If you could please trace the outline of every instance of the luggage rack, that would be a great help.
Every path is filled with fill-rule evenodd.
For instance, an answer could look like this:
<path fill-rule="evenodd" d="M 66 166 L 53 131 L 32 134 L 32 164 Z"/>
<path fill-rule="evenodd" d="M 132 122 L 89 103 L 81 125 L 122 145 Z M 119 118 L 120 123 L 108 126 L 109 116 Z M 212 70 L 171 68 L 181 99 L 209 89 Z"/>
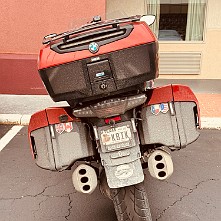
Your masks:
<path fill-rule="evenodd" d="M 103 30 L 93 31 L 84 34 L 78 35 L 69 39 L 64 39 L 63 41 L 59 41 L 55 43 L 51 44 L 51 49 L 58 53 L 62 54 L 63 53 L 71 52 L 88 49 L 88 44 L 91 42 L 96 41 L 99 45 L 100 46 L 125 38 L 130 34 L 133 29 L 133 25 L 127 25 L 117 28 L 112 28 Z"/>
<path fill-rule="evenodd" d="M 136 16 L 127 17 L 125 18 L 115 19 L 104 21 L 96 21 L 89 24 L 87 24 L 83 26 L 78 29 L 58 34 L 55 33 L 47 35 L 43 38 L 43 40 L 42 44 L 48 44 L 59 39 L 64 39 L 64 41 L 67 41 L 69 39 L 70 35 L 78 34 L 82 32 L 88 31 L 94 29 L 108 26 L 112 25 L 114 29 L 119 27 L 118 25 L 122 23 L 130 22 L 139 21 L 141 17 L 140 15 L 136 15 Z"/>

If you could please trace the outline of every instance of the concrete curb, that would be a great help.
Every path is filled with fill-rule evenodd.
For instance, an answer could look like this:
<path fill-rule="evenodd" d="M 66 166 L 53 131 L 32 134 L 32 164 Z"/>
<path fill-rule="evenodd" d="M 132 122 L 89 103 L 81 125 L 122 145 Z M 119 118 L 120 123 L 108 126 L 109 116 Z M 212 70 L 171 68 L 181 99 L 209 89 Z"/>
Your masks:
<path fill-rule="evenodd" d="M 28 125 L 31 117 L 31 115 L 27 115 L 15 114 L 0 114 L 0 124 L 4 124 L 19 125 Z"/>
<path fill-rule="evenodd" d="M 12 114 L 0 114 L 0 124 L 4 124 L 19 125 L 28 125 L 31 117 L 31 115 Z M 201 117 L 201 128 L 206 129 L 221 129 L 221 118 Z"/>
<path fill-rule="evenodd" d="M 221 130 L 221 118 L 217 117 L 211 118 L 213 117 L 201 117 L 201 127 L 207 129 L 217 129 Z"/>

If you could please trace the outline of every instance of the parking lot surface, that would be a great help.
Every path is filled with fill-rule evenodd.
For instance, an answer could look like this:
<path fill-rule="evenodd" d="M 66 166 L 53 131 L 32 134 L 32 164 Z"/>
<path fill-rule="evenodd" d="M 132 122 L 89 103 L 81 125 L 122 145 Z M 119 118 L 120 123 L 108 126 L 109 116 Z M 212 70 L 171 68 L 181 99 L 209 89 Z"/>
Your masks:
<path fill-rule="evenodd" d="M 0 153 L 0 220 L 3 221 L 63 221 L 67 220 L 76 221 L 116 221 L 114 209 L 111 201 L 100 194 L 98 189 L 91 195 L 84 195 L 76 192 L 73 187 L 71 176 L 73 170 L 61 172 L 52 172 L 41 169 L 36 166 L 32 158 L 29 148 L 27 136 L 27 127 L 23 127 L 9 143 L 4 147 Z M 174 165 L 174 174 L 167 180 L 162 182 L 150 177 L 149 172 L 145 170 L 145 184 L 149 199 L 153 220 L 166 221 L 195 221 L 199 220 L 206 221 L 217 221 L 221 220 L 221 159 L 220 143 L 221 143 L 221 130 L 201 130 L 201 135 L 197 142 L 190 145 L 185 149 L 172 153 Z M 0 140 L 13 127 L 8 125 L 0 125 Z"/>

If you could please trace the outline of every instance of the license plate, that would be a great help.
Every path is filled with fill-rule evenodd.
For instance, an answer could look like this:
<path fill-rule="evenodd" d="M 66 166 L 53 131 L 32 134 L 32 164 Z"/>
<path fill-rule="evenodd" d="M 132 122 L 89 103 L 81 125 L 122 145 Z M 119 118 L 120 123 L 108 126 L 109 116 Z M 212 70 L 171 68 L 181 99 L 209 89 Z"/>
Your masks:
<path fill-rule="evenodd" d="M 100 131 L 101 141 L 102 145 L 105 146 L 106 150 L 111 151 L 118 149 L 120 149 L 126 147 L 130 147 L 132 144 L 133 138 L 130 126 L 128 125 L 123 125 L 125 126 L 121 126 L 110 128 L 106 130 L 102 130 Z"/>

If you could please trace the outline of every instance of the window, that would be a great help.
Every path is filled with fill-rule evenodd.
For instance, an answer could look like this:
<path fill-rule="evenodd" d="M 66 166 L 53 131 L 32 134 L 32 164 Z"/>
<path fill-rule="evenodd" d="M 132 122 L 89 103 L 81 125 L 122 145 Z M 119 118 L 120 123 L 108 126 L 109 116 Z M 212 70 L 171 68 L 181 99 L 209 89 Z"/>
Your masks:
<path fill-rule="evenodd" d="M 152 14 L 156 15 L 156 19 L 155 23 L 150 27 L 156 35 L 160 41 L 202 41 L 203 39 L 204 30 L 205 16 L 206 0 L 128 0 L 106 0 L 106 12 L 107 18 L 113 18 L 133 15 L 138 14 Z"/>

